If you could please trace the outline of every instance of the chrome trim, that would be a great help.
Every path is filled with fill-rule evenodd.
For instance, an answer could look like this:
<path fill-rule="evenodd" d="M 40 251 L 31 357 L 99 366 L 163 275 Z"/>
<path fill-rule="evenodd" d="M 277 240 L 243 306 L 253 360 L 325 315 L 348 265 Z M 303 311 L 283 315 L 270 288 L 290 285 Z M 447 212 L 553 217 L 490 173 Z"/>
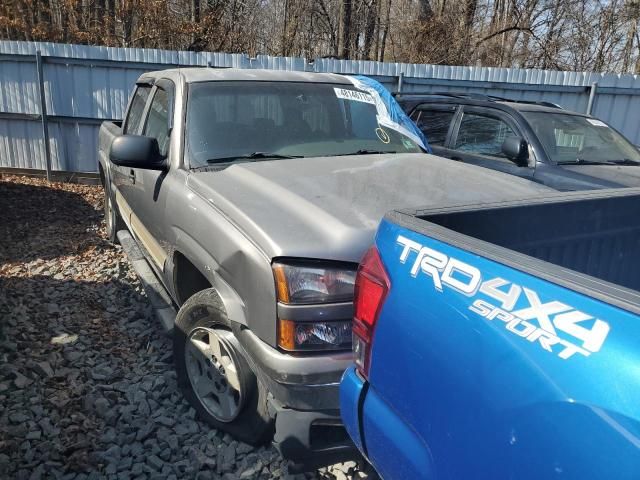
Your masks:
<path fill-rule="evenodd" d="M 140 220 L 138 216 L 134 214 L 131 208 L 120 192 L 116 190 L 116 200 L 121 216 L 136 238 L 148 252 L 154 262 L 160 270 L 164 270 L 164 266 L 167 256 L 167 254 L 158 241 L 153 236 Z"/>

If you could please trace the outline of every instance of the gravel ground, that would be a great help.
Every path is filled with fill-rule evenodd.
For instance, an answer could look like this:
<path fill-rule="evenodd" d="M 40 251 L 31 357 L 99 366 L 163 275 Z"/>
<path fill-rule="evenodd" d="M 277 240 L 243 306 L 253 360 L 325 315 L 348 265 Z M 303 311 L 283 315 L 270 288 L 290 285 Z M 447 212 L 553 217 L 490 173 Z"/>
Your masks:
<path fill-rule="evenodd" d="M 307 474 L 289 475 L 287 465 L 272 447 L 254 448 L 216 431 L 199 421 L 176 387 L 170 340 L 160 332 L 142 289 L 120 249 L 105 241 L 101 187 L 67 184 L 48 184 L 44 180 L 4 175 L 0 180 L 0 478 L 36 479 L 47 478 L 78 479 L 110 478 L 119 479 L 194 478 L 198 479 L 309 478 L 367 478 L 351 463 L 338 465 Z"/>

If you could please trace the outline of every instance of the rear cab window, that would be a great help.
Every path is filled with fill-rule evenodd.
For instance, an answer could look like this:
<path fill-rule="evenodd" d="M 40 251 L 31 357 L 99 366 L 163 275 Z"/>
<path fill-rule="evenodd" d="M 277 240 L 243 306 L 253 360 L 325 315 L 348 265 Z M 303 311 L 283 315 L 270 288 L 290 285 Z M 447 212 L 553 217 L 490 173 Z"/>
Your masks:
<path fill-rule="evenodd" d="M 146 85 L 139 85 L 136 89 L 132 99 L 125 123 L 123 133 L 126 134 L 137 134 L 139 133 L 143 117 L 144 110 L 151 91 L 152 86 Z"/>

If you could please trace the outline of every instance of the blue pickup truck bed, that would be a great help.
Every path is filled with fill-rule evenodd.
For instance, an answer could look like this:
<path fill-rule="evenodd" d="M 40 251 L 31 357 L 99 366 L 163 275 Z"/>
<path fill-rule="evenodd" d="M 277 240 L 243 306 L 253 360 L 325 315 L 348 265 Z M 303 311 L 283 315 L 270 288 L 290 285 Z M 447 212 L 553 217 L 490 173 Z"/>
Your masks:
<path fill-rule="evenodd" d="M 354 343 L 356 366 L 346 371 L 341 387 L 342 416 L 350 436 L 385 479 L 640 479 L 640 208 L 640 189 L 554 195 L 540 200 L 389 213 L 380 226 L 374 246 L 364 258 L 356 284 Z"/>

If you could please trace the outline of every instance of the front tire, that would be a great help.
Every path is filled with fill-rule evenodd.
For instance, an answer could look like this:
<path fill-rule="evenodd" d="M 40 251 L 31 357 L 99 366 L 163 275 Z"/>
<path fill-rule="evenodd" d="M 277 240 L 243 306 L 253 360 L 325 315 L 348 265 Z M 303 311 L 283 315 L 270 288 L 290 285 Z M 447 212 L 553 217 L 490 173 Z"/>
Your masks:
<path fill-rule="evenodd" d="M 174 356 L 179 384 L 185 397 L 203 420 L 218 429 L 227 432 L 246 443 L 256 445 L 264 443 L 273 436 L 273 420 L 268 412 L 266 390 L 255 376 L 237 345 L 237 341 L 228 327 L 228 321 L 223 305 L 214 289 L 207 289 L 190 297 L 179 310 L 174 331 Z"/>

